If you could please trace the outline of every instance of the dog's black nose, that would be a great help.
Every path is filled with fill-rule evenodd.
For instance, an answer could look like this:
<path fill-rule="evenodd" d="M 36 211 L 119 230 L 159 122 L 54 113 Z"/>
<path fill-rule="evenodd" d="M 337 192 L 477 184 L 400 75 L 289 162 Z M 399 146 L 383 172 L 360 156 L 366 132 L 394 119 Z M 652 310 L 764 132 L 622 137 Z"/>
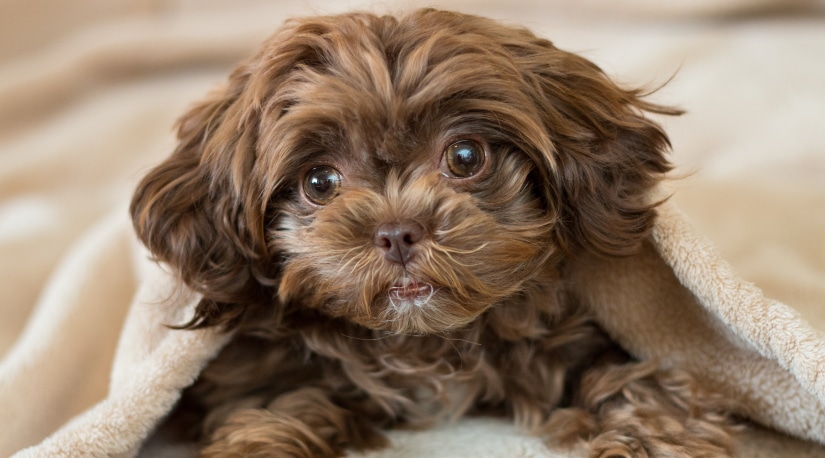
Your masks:
<path fill-rule="evenodd" d="M 401 265 L 406 265 L 414 255 L 415 245 L 425 236 L 425 230 L 420 224 L 410 220 L 397 223 L 385 223 L 377 227 L 374 239 L 375 245 L 383 252 L 386 259 Z"/>

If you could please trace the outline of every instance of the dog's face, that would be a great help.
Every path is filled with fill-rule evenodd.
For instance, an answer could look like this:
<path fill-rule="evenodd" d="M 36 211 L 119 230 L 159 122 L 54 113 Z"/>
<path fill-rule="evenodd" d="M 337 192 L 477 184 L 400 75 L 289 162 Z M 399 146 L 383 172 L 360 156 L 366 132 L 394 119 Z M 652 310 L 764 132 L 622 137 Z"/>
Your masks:
<path fill-rule="evenodd" d="M 312 64 L 299 64 L 279 88 L 285 96 L 280 116 L 264 121 L 267 178 L 283 182 L 269 186 L 285 190 L 269 208 L 275 222 L 268 227 L 267 240 L 271 251 L 281 253 L 285 259 L 278 291 L 282 302 L 298 302 L 373 328 L 404 332 L 434 332 L 463 325 L 494 304 L 518 292 L 524 282 L 537 275 L 555 249 L 550 235 L 557 212 L 547 207 L 537 171 L 548 168 L 534 149 L 526 154 L 521 132 L 540 132 L 529 100 L 518 81 L 522 74 L 505 58 L 498 58 L 466 36 L 447 33 L 424 35 L 405 26 L 379 28 L 380 21 L 353 17 L 344 23 L 325 24 L 329 29 L 311 36 Z M 305 34 L 301 27 L 290 36 Z"/>
<path fill-rule="evenodd" d="M 157 258 L 177 268 L 186 284 L 205 295 L 192 325 L 232 324 L 254 307 L 308 307 L 376 329 L 402 333 L 438 332 L 463 326 L 497 303 L 528 294 L 535 285 L 552 280 L 559 262 L 582 248 L 613 256 L 633 252 L 650 229 L 653 211 L 646 194 L 669 166 L 661 154 L 668 141 L 657 125 L 643 117 L 641 111 L 670 112 L 640 100 L 636 91 L 620 90 L 592 64 L 528 33 L 481 18 L 423 9 L 400 19 L 359 14 L 291 21 L 231 75 L 229 83 L 181 118 L 177 151 L 141 182 L 131 207 L 137 232 Z"/>
<path fill-rule="evenodd" d="M 523 284 L 538 274 L 554 248 L 550 242 L 553 215 L 549 217 L 529 178 L 533 168 L 529 159 L 485 128 L 485 121 L 438 106 L 436 114 L 406 110 L 407 99 L 392 95 L 387 107 L 395 107 L 404 118 L 394 121 L 387 112 L 392 127 L 383 132 L 374 144 L 367 139 L 370 133 L 354 123 L 336 131 L 343 135 L 354 134 L 364 139 L 350 145 L 348 138 L 338 138 L 318 150 L 302 148 L 303 166 L 289 171 L 291 196 L 276 203 L 277 215 L 268 235 L 271 248 L 284 254 L 283 274 L 278 289 L 282 302 L 298 302 L 376 329 L 421 333 L 445 330 L 465 324 L 492 305 L 518 292 Z M 311 141 L 326 122 L 307 121 L 305 139 Z M 374 109 L 379 102 L 368 92 L 354 106 Z M 416 125 L 414 112 L 422 116 L 427 126 Z M 362 114 L 351 113 L 345 118 L 363 119 Z"/>

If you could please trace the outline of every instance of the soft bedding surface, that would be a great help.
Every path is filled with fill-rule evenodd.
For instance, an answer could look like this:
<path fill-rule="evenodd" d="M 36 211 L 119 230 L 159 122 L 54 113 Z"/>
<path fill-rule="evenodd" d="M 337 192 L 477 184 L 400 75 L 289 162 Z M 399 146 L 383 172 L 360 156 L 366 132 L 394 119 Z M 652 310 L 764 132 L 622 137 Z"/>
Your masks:
<path fill-rule="evenodd" d="M 20 421 L 1 407 L 0 457 L 38 443 L 73 417 L 107 396 L 118 339 L 122 339 L 129 304 L 150 273 L 143 272 L 125 220 L 125 203 L 141 174 L 173 149 L 172 124 L 187 106 L 224 79 L 230 68 L 289 16 L 337 12 L 354 9 L 394 12 L 420 6 L 435 6 L 488 16 L 529 27 L 564 49 L 582 53 L 623 84 L 656 87 L 669 80 L 651 99 L 686 109 L 686 116 L 661 120 L 671 136 L 677 169 L 669 188 L 675 192 L 672 202 L 693 220 L 697 232 L 712 240 L 740 277 L 759 286 L 766 295 L 792 306 L 822 341 L 825 320 L 825 3 L 816 1 L 744 0 L 586 2 L 543 1 L 337 2 L 136 0 L 120 1 L 0 0 L 0 315 L 0 374 L 26 370 L 27 360 L 11 348 L 24 335 L 25 356 L 47 362 L 53 348 L 76 356 L 70 363 L 31 367 L 39 372 L 25 380 L 59 380 L 62 390 L 52 391 L 0 377 L 0 400 L 16 399 L 37 422 Z M 396 432 L 394 449 L 365 455 L 370 457 L 461 456 L 469 450 L 486 450 L 489 456 L 559 456 L 504 423 L 474 419 L 427 433 Z M 825 447 L 757 428 L 742 437 L 741 457 L 825 456 Z M 144 452 L 148 457 L 186 452 L 153 443 Z M 59 336 L 52 346 L 37 347 L 37 336 Z M 59 317 L 59 304 L 67 302 L 83 305 Z M 137 359 L 120 351 L 118 365 Z M 115 367 L 115 378 L 129 372 Z"/>

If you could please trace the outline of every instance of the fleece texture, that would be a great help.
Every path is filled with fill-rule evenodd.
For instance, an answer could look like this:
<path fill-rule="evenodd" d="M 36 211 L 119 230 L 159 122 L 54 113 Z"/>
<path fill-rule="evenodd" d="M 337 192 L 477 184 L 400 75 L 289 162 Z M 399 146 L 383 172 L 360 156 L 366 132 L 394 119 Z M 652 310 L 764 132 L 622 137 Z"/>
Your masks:
<path fill-rule="evenodd" d="M 187 456 L 193 449 L 167 442 L 154 428 L 228 337 L 208 331 L 172 332 L 162 324 L 180 321 L 197 300 L 135 242 L 124 206 L 141 175 L 175 148 L 172 127 L 178 115 L 226 77 L 234 64 L 249 54 L 288 17 L 363 9 L 387 13 L 429 5 L 487 16 L 528 27 L 563 48 L 593 60 L 621 85 L 655 87 L 669 80 L 650 100 L 686 109 L 686 116 L 658 119 L 671 137 L 676 168 L 655 230 L 641 254 L 623 259 L 582 258 L 574 271 L 575 284 L 608 332 L 638 358 L 658 360 L 665 367 L 684 367 L 727 395 L 743 400 L 747 416 L 764 425 L 743 435 L 739 456 L 760 458 L 825 456 L 825 275 L 825 84 L 825 4 L 820 0 L 687 0 L 672 1 L 456 0 L 315 0 L 308 2 L 281 0 L 122 0 L 28 0 L 3 2 L 0 11 L 0 413 L 0 456 Z M 582 451 L 552 450 L 503 421 L 475 418 L 423 432 L 391 432 L 392 448 L 353 456 L 375 458 L 481 456 L 569 457 Z"/>

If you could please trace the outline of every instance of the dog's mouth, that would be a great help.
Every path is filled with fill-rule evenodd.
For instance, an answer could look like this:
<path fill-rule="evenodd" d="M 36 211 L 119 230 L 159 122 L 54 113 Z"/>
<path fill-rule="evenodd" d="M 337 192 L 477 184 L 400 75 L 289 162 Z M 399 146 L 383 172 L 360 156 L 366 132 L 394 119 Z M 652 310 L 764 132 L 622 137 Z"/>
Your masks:
<path fill-rule="evenodd" d="M 397 283 L 389 289 L 389 296 L 392 303 L 398 305 L 401 303 L 410 304 L 421 307 L 426 304 L 435 292 L 435 288 L 431 283 L 418 281 L 406 278 Z"/>

